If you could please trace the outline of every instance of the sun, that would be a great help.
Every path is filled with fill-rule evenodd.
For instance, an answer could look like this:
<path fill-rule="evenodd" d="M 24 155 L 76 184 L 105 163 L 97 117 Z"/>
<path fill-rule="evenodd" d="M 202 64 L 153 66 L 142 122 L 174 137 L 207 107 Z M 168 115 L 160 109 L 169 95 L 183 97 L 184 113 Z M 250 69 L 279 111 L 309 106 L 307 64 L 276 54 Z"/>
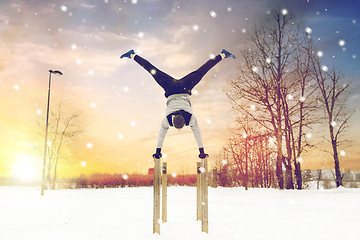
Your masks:
<path fill-rule="evenodd" d="M 15 177 L 24 181 L 29 181 L 39 179 L 40 174 L 41 170 L 37 163 L 39 163 L 39 158 L 38 156 L 24 155 L 20 155 L 17 159 L 16 163 L 12 165 L 12 175 Z"/>

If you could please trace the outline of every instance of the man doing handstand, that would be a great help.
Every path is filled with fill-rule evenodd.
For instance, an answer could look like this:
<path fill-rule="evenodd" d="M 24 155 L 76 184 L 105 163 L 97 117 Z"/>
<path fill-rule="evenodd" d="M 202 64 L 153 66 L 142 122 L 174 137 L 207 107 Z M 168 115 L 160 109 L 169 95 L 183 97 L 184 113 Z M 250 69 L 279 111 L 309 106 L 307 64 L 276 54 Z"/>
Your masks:
<path fill-rule="evenodd" d="M 166 116 L 163 120 L 161 126 L 158 137 L 156 152 L 153 157 L 158 158 L 162 158 L 161 150 L 165 136 L 170 126 L 174 127 L 180 131 L 184 125 L 191 127 L 200 152 L 199 158 L 205 158 L 209 155 L 205 153 L 199 126 L 192 110 L 190 99 L 191 91 L 200 81 L 205 74 L 213 67 L 224 58 L 232 57 L 235 58 L 235 56 L 229 52 L 223 49 L 221 53 L 214 58 L 209 60 L 198 69 L 191 73 L 180 79 L 176 79 L 163 72 L 154 66 L 148 61 L 136 54 L 135 54 L 134 50 L 131 50 L 121 56 L 120 59 L 125 57 L 133 59 L 151 74 L 155 80 L 165 91 L 165 96 L 167 100 Z"/>

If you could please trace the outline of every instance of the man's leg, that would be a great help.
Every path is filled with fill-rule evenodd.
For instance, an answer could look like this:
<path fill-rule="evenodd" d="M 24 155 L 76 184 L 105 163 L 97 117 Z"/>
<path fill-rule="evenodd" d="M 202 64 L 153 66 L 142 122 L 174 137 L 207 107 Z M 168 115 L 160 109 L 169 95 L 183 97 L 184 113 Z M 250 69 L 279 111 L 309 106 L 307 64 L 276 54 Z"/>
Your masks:
<path fill-rule="evenodd" d="M 168 86 L 174 79 L 174 78 L 165 73 L 158 69 L 154 66 L 148 61 L 141 57 L 137 55 L 135 55 L 134 60 L 151 74 L 157 83 L 166 91 L 166 90 Z"/>
<path fill-rule="evenodd" d="M 213 59 L 211 59 L 209 60 L 198 69 L 179 80 L 180 81 L 182 82 L 183 86 L 190 90 L 194 88 L 200 81 L 207 72 L 219 62 L 221 61 L 223 57 L 219 54 Z"/>

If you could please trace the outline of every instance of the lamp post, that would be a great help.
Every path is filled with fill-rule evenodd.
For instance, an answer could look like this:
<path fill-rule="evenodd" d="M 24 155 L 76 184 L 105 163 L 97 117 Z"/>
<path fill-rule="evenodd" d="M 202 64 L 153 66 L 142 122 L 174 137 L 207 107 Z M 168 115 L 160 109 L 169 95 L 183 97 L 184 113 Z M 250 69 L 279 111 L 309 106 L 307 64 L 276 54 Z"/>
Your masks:
<path fill-rule="evenodd" d="M 42 180 L 41 189 L 41 193 L 42 197 L 44 194 L 45 182 L 45 175 L 46 163 L 47 145 L 48 126 L 49 111 L 50 97 L 51 76 L 51 74 L 55 74 L 62 75 L 62 73 L 61 72 L 57 70 L 53 71 L 54 70 L 49 70 L 49 79 L 48 96 L 47 109 L 46 126 L 45 142 L 44 151 L 43 167 Z"/>

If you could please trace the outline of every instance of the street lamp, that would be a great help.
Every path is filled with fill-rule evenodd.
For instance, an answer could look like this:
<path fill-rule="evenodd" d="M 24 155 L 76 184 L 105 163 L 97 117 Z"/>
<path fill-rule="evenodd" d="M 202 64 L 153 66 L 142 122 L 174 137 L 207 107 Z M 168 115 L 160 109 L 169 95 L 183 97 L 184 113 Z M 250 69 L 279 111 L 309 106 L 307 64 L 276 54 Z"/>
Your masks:
<path fill-rule="evenodd" d="M 45 176 L 46 162 L 47 144 L 48 126 L 49 111 L 50 97 L 51 76 L 51 74 L 63 75 L 60 71 L 56 70 L 55 71 L 51 70 L 49 70 L 49 80 L 48 95 L 47 110 L 46 127 L 45 141 L 44 152 L 43 168 L 42 181 L 41 189 L 41 193 L 42 197 L 44 195 L 45 181 Z"/>

